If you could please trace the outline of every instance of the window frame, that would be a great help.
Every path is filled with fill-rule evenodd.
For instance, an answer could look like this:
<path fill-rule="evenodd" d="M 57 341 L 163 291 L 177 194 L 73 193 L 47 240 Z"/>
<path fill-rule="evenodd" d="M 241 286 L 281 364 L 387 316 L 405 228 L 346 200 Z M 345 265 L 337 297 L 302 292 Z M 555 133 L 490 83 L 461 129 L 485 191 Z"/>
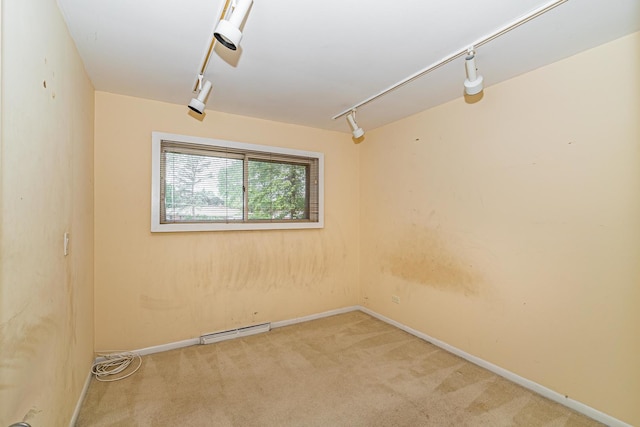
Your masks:
<path fill-rule="evenodd" d="M 271 146 L 224 140 L 159 132 L 153 131 L 152 135 L 151 200 L 151 232 L 191 232 L 214 231 L 263 230 L 292 229 L 316 229 L 324 227 L 324 153 Z M 228 148 L 238 150 L 257 151 L 277 155 L 296 156 L 318 159 L 318 221 L 283 220 L 247 222 L 243 221 L 182 223 L 161 223 L 161 149 L 162 141 L 170 141 L 174 143 L 196 144 L 207 146 Z"/>

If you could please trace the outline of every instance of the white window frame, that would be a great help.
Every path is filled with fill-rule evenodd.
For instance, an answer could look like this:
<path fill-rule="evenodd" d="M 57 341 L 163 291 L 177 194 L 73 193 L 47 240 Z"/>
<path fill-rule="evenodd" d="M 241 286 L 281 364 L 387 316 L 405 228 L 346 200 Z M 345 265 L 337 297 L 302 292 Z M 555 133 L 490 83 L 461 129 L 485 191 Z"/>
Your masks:
<path fill-rule="evenodd" d="M 315 229 L 324 227 L 324 154 L 319 152 L 305 151 L 286 148 L 245 143 L 239 142 L 158 132 L 153 131 L 152 135 L 151 220 L 151 232 L 192 232 L 215 231 L 250 230 L 299 229 Z M 288 222 L 232 222 L 164 223 L 160 223 L 161 185 L 161 173 L 160 169 L 161 153 L 161 144 L 163 140 L 211 146 L 232 148 L 237 149 L 306 157 L 318 158 L 318 221 Z"/>

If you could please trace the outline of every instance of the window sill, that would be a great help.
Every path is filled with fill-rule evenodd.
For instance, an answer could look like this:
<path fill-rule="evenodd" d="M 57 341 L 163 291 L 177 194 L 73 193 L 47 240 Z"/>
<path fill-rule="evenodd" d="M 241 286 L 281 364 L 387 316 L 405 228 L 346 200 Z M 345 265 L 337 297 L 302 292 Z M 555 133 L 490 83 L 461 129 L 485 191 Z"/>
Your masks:
<path fill-rule="evenodd" d="M 316 229 L 325 227 L 322 222 L 276 222 L 254 223 L 185 223 L 179 224 L 175 223 L 167 224 L 152 224 L 151 232 L 194 232 L 217 231 L 236 231 L 259 230 L 301 229 Z"/>

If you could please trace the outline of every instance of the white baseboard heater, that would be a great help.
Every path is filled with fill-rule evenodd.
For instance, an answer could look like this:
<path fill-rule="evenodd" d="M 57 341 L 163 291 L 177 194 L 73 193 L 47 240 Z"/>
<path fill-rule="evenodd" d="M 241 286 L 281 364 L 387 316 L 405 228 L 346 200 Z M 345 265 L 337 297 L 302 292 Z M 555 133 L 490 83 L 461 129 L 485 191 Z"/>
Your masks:
<path fill-rule="evenodd" d="M 200 344 L 209 344 L 232 339 L 236 338 L 249 336 L 270 331 L 271 327 L 271 323 L 260 324 L 224 331 L 203 335 L 200 338 Z"/>

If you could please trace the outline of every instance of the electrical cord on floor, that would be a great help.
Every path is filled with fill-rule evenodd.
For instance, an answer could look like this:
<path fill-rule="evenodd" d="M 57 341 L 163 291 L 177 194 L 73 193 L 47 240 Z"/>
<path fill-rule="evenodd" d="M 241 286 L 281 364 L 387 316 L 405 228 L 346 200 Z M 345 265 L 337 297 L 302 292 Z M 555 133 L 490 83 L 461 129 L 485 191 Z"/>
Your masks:
<path fill-rule="evenodd" d="M 132 352 L 118 352 L 120 353 L 98 354 L 101 358 L 101 360 L 95 362 L 92 366 L 91 372 L 98 381 L 107 382 L 117 381 L 128 377 L 132 375 L 140 368 L 142 361 L 140 355 Z M 138 362 L 131 372 L 121 375 L 117 377 L 108 379 L 107 377 L 120 374 L 136 361 Z"/>

